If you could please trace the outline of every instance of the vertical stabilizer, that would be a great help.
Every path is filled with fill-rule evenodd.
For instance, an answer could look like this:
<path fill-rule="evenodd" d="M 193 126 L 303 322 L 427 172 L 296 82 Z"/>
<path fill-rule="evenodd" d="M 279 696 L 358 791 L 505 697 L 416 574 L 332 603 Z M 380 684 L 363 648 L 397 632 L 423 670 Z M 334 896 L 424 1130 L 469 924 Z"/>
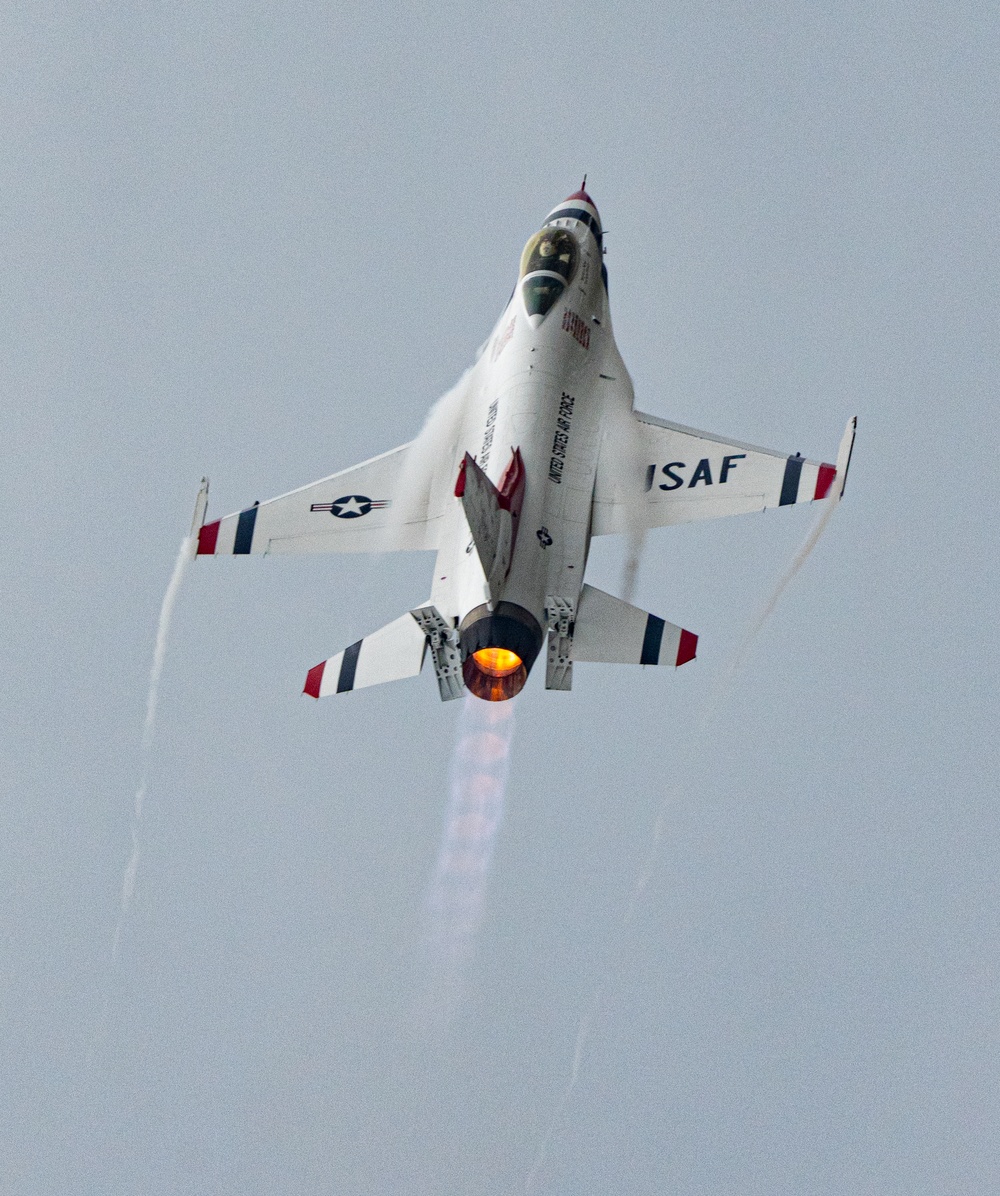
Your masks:
<path fill-rule="evenodd" d="M 492 603 L 498 602 L 512 562 L 525 486 L 525 470 L 520 450 L 515 449 L 498 489 L 468 452 L 463 461 L 456 486 L 456 495 L 460 498 L 487 581 Z"/>

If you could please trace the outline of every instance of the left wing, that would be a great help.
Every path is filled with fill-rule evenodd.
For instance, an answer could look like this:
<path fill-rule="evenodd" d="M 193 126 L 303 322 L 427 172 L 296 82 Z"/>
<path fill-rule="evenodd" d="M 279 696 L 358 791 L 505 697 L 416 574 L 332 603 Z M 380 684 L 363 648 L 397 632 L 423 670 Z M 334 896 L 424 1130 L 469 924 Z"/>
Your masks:
<path fill-rule="evenodd" d="M 593 503 L 593 535 L 620 533 L 756 511 L 824 498 L 835 488 L 838 498 L 843 492 L 857 420 L 850 420 L 840 447 L 836 466 L 735 441 L 634 411 L 630 426 L 614 429 L 601 445 Z"/>
<path fill-rule="evenodd" d="M 405 445 L 311 484 L 199 527 L 197 555 L 241 555 L 271 553 L 314 553 L 388 551 L 396 549 L 436 548 L 435 526 L 441 514 L 430 499 L 430 487 L 415 476 L 407 477 L 407 458 L 411 445 Z"/>

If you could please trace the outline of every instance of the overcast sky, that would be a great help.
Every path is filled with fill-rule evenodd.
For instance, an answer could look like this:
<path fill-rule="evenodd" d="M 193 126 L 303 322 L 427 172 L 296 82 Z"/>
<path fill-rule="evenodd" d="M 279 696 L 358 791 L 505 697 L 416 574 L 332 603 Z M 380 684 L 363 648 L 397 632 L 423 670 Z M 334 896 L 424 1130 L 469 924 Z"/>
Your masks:
<path fill-rule="evenodd" d="M 5 1196 L 507 1196 L 521 1192 L 553 1122 L 536 1194 L 925 1196 L 1000 1190 L 997 592 L 998 25 L 996 6 L 965 2 L 471 5 L 42 0 L 6 9 L 1 45 L 4 333 L 0 489 L 4 505 L 0 882 L 0 1191 Z M 650 534 L 634 600 L 700 635 L 698 661 L 678 671 L 578 665 L 571 694 L 545 692 L 541 669 L 518 700 L 507 802 L 464 1001 L 443 1037 L 412 1013 L 421 969 L 421 910 L 439 846 L 458 703 L 440 704 L 432 675 L 315 704 L 300 695 L 306 669 L 428 597 L 432 557 L 208 559 L 193 564 L 178 598 L 148 779 L 137 887 L 116 965 L 112 958 L 158 609 L 204 473 L 216 518 L 403 443 L 472 359 L 510 293 L 523 243 L 584 174 L 604 221 L 615 331 L 645 412 L 828 461 L 851 414 L 860 424 L 847 497 L 731 683 L 722 683 L 741 639 L 810 528 L 815 510 L 786 510 Z M 613 592 L 621 585 L 621 545 L 596 541 L 587 579 Z M 661 808 L 666 812 L 656 865 L 634 919 L 625 916 Z M 599 985 L 603 995 L 561 1113 L 579 1028 Z"/>

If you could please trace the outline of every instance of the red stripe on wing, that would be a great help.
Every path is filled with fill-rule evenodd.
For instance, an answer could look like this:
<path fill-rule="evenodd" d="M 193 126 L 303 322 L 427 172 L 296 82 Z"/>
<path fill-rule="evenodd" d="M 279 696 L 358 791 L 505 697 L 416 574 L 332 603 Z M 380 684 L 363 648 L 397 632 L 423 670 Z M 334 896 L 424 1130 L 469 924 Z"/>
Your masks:
<path fill-rule="evenodd" d="M 307 675 L 303 693 L 312 697 L 318 699 L 320 695 L 320 690 L 326 662 L 324 661 L 310 669 Z"/>
<path fill-rule="evenodd" d="M 814 496 L 814 500 L 818 500 L 826 497 L 836 476 L 836 466 L 824 463 L 819 466 Z"/>
<path fill-rule="evenodd" d="M 215 554 L 221 519 L 212 523 L 204 525 L 199 529 L 197 555 Z"/>
<path fill-rule="evenodd" d="M 698 639 L 697 635 L 687 630 L 682 629 L 681 632 L 676 661 L 676 667 L 695 659 Z"/>

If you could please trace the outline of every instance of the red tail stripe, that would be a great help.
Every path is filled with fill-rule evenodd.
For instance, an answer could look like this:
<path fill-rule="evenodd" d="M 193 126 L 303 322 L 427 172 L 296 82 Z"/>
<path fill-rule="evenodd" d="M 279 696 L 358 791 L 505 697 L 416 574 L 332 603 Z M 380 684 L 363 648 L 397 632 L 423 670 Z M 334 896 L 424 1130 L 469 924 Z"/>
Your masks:
<path fill-rule="evenodd" d="M 324 661 L 310 669 L 307 676 L 303 692 L 312 697 L 318 699 L 320 695 L 320 690 L 326 662 Z"/>
<path fill-rule="evenodd" d="M 836 476 L 836 466 L 824 463 L 819 466 L 814 496 L 814 500 L 818 500 L 826 497 Z"/>
<path fill-rule="evenodd" d="M 221 520 L 217 520 L 213 523 L 204 525 L 199 529 L 197 555 L 215 554 Z"/>
<path fill-rule="evenodd" d="M 698 639 L 697 635 L 687 630 L 681 629 L 680 639 L 676 661 L 676 667 L 693 660 L 695 658 Z"/>
<path fill-rule="evenodd" d="M 513 449 L 512 457 L 505 470 L 500 482 L 498 500 L 501 507 L 511 512 L 515 519 L 519 513 L 526 481 L 526 474 L 520 448 Z"/>
<path fill-rule="evenodd" d="M 466 483 L 466 472 L 469 456 L 467 453 L 461 463 L 457 477 L 454 492 L 455 498 L 460 498 L 464 496 Z"/>

